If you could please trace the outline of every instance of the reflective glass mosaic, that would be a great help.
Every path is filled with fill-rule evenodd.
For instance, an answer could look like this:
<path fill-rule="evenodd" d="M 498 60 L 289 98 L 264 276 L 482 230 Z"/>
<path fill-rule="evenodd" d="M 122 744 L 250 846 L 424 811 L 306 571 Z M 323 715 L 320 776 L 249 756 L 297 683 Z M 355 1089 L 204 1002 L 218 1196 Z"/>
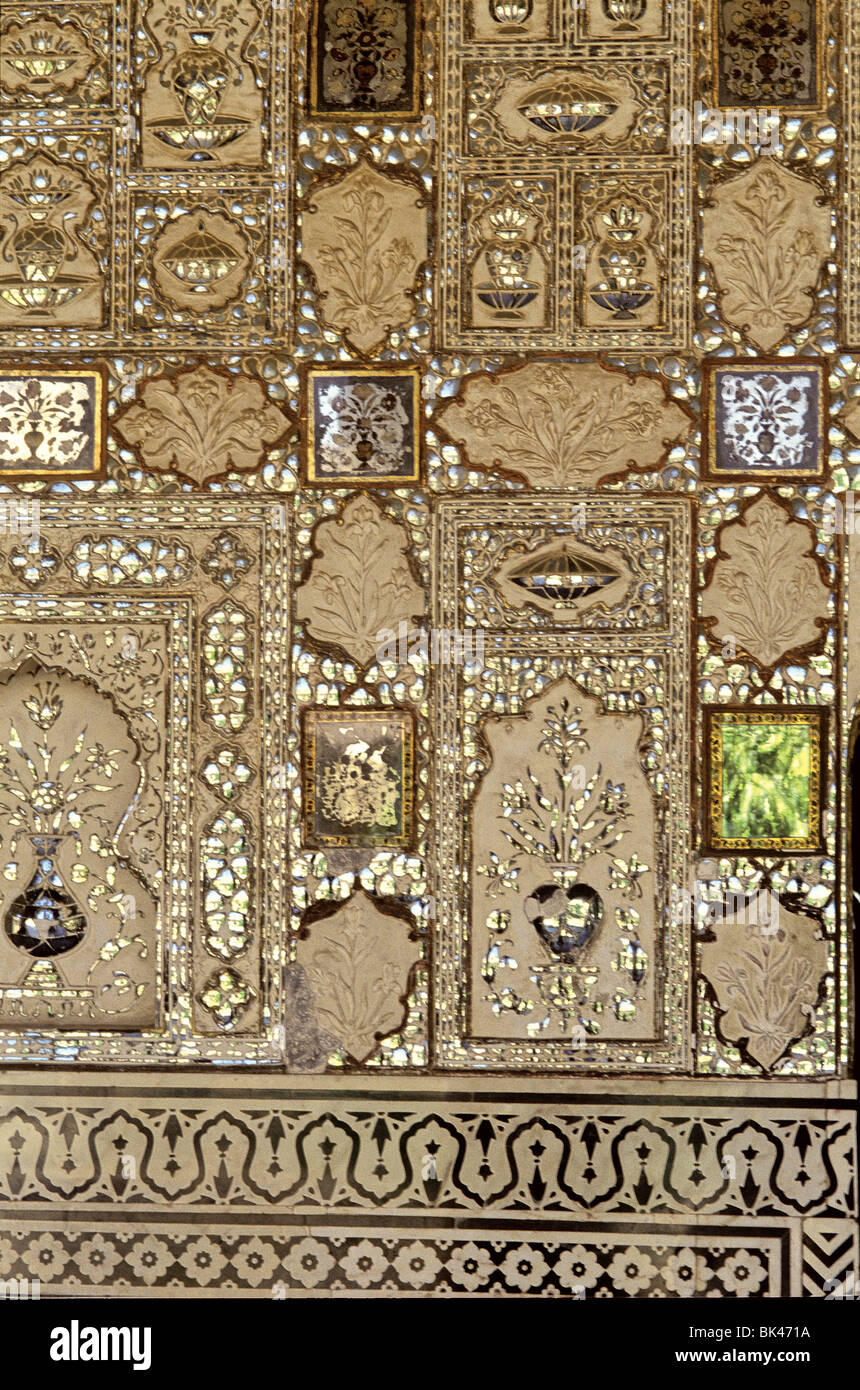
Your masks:
<path fill-rule="evenodd" d="M 258 1291 L 328 1289 L 652 1296 L 819 1296 L 848 1269 L 844 1232 L 853 1212 L 851 1099 L 851 754 L 860 689 L 860 622 L 851 603 L 860 425 L 860 11 L 835 0 L 296 0 L 0 0 L 0 1043 L 21 1143 L 10 1129 L 5 1222 L 28 1269 L 19 1200 L 60 1203 L 65 1218 L 58 1288 L 106 1282 L 206 1288 L 189 1206 L 241 1202 L 249 1223 L 210 1279 Z M 101 1267 L 75 1211 L 78 1200 L 158 1204 L 166 1229 L 126 1249 L 108 1221 Z M 51 1109 L 36 1063 L 66 1077 L 80 1147 Z M 355 1214 L 348 1238 L 306 1236 L 317 1203 Z M 118 1189 L 107 1143 L 151 1154 Z M 111 1109 L 104 1090 L 127 1071 L 127 1107 Z M 231 1121 L 239 1088 L 267 1093 Z M 468 1228 L 471 1212 L 501 1216 L 493 1231 Z"/>

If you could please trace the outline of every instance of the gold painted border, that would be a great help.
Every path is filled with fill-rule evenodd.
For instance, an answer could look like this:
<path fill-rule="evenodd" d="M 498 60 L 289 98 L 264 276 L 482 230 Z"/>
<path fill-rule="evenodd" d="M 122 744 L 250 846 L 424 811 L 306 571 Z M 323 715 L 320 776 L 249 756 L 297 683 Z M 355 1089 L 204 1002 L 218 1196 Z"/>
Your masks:
<path fill-rule="evenodd" d="M 828 35 L 823 0 L 814 0 L 816 42 L 814 72 L 815 100 L 811 102 L 797 103 L 779 102 L 768 99 L 768 105 L 778 110 L 780 115 L 788 118 L 797 113 L 807 113 L 822 112 L 826 103 L 826 89 L 824 51 L 827 46 Z M 709 97 L 717 111 L 749 109 L 754 105 L 752 101 L 745 103 L 721 104 L 719 99 L 720 11 L 726 0 L 710 0 L 709 10 L 710 16 L 710 58 L 708 78 L 710 85 Z M 848 0 L 849 9 L 857 0 Z"/>
<path fill-rule="evenodd" d="M 421 41 L 423 34 L 423 0 L 406 0 L 407 57 L 411 57 L 408 84 L 411 100 L 407 107 L 395 109 L 382 108 L 375 110 L 344 108 L 321 105 L 319 87 L 319 11 L 324 0 L 312 0 L 309 7 L 307 52 L 308 70 L 308 111 L 312 117 L 330 120 L 347 119 L 364 123 L 376 121 L 386 122 L 393 119 L 416 119 L 421 113 Z"/>
<path fill-rule="evenodd" d="M 702 361 L 702 410 L 706 424 L 702 439 L 702 480 L 753 485 L 762 482 L 778 481 L 790 484 L 799 484 L 823 478 L 827 471 L 829 419 L 829 392 L 828 373 L 823 359 L 785 358 L 769 356 L 760 356 L 753 358 L 717 358 Z M 817 416 L 815 425 L 818 445 L 815 470 L 769 469 L 742 471 L 717 467 L 716 412 L 715 389 L 717 373 L 725 370 L 753 375 L 768 371 L 788 373 L 811 372 L 818 376 Z"/>

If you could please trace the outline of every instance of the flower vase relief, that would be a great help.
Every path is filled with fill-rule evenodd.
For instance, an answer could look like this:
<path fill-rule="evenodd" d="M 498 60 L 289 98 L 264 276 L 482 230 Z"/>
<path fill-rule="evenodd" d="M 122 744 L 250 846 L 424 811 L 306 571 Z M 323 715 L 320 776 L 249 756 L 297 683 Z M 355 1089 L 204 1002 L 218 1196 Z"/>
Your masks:
<path fill-rule="evenodd" d="M 589 326 L 632 329 L 657 323 L 660 311 L 659 270 L 657 259 L 648 239 L 652 221 L 650 214 L 632 203 L 620 201 L 598 212 L 591 220 L 597 240 L 588 258 L 585 274 L 584 319 Z"/>
<path fill-rule="evenodd" d="M 546 267 L 541 253 L 533 242 L 538 219 L 526 208 L 511 199 L 492 209 L 481 219 L 480 226 L 484 239 L 473 264 L 473 311 L 476 326 L 489 327 L 515 322 L 523 326 L 542 326 L 545 318 Z"/>
<path fill-rule="evenodd" d="M 41 666 L 31 657 L 0 683 L 0 839 L 3 867 L 0 892 L 0 1023 L 16 1026 L 119 1027 L 153 1023 L 156 1016 L 154 973 L 157 904 L 149 887 L 117 846 L 141 785 L 138 749 L 123 715 L 89 681 Z"/>

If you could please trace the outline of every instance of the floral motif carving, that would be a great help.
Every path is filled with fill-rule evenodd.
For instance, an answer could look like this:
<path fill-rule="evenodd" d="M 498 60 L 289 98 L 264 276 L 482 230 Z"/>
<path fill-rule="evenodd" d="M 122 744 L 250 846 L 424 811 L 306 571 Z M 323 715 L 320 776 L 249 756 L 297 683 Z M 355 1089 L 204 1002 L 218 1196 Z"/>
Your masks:
<path fill-rule="evenodd" d="M 587 261 L 585 274 L 586 290 L 584 306 L 587 321 L 595 326 L 610 324 L 616 328 L 657 321 L 660 314 L 660 268 L 653 246 L 653 215 L 635 203 L 621 200 L 608 204 L 592 217 L 591 224 L 597 239 Z"/>
<path fill-rule="evenodd" d="M 716 1001 L 721 1036 L 738 1046 L 765 1071 L 771 1071 L 796 1041 L 811 1031 L 822 980 L 828 968 L 828 948 L 816 920 L 789 911 L 781 901 L 774 903 L 770 894 L 764 891 L 746 905 L 721 917 L 713 926 L 714 938 L 701 946 L 701 968 Z"/>
<path fill-rule="evenodd" d="M 590 363 L 534 362 L 503 375 L 477 374 L 466 379 L 459 399 L 444 407 L 436 418 L 449 437 L 464 445 L 471 463 L 488 469 L 496 467 L 523 475 L 535 487 L 589 486 L 630 467 L 659 466 L 671 445 L 688 433 L 691 422 L 683 409 L 668 400 L 662 385 L 653 377 L 642 375 L 631 377 Z"/>
<path fill-rule="evenodd" d="M 213 972 L 204 983 L 197 997 L 199 1002 L 223 1031 L 231 1032 L 239 1026 L 257 996 L 256 991 L 246 980 L 242 979 L 231 966 Z"/>
<path fill-rule="evenodd" d="M 77 583 L 83 586 L 137 584 L 149 587 L 181 582 L 191 575 L 195 564 L 190 549 L 177 537 L 142 537 L 135 541 L 122 536 L 89 534 L 79 538 L 66 558 L 66 564 Z"/>
<path fill-rule="evenodd" d="M 716 39 L 718 58 L 718 105 L 725 106 L 769 103 L 790 108 L 815 105 L 817 99 L 819 44 L 818 0 L 713 0 L 718 16 Z"/>
<path fill-rule="evenodd" d="M 208 952 L 226 962 L 230 962 L 246 951 L 253 934 L 255 859 L 250 823 L 241 813 L 228 807 L 204 827 L 201 845 L 202 884 L 205 917 L 204 943 Z"/>
<path fill-rule="evenodd" d="M 201 568 L 216 582 L 228 592 L 241 583 L 253 567 L 254 562 L 252 556 L 247 552 L 230 532 L 221 532 L 212 542 L 201 558 Z"/>
<path fill-rule="evenodd" d="M 350 499 L 339 518 L 321 523 L 315 535 L 316 553 L 308 576 L 298 591 L 296 613 L 305 622 L 309 635 L 316 641 L 337 646 L 364 665 L 372 661 L 386 632 L 397 631 L 400 624 L 420 615 L 424 609 L 424 593 L 412 576 L 408 560 L 409 534 L 403 526 L 389 518 L 371 498 L 361 497 Z"/>
<path fill-rule="evenodd" d="M 13 546 L 7 557 L 8 568 L 28 589 L 35 590 L 58 572 L 61 564 L 61 556 L 59 551 L 41 541 L 32 539 L 25 545 Z"/>
<path fill-rule="evenodd" d="M 57 20 L 51 12 L 37 12 L 23 22 L 13 19 L 0 27 L 0 86 L 16 98 L 47 100 L 68 94 L 82 83 L 99 60 L 85 34 L 72 19 Z"/>
<path fill-rule="evenodd" d="M 629 41 L 661 35 L 665 27 L 664 0 L 582 0 L 585 26 L 589 37 Z"/>
<path fill-rule="evenodd" d="M 416 68 L 416 47 L 421 28 L 420 0 L 356 0 L 349 5 L 340 0 L 314 0 L 311 24 L 311 106 L 313 112 L 359 116 L 379 114 L 408 116 L 418 114 L 418 78 Z"/>
<path fill-rule="evenodd" d="M 390 912 L 383 913 L 362 889 L 332 913 L 313 922 L 298 942 L 296 958 L 307 974 L 319 1023 L 354 1062 L 366 1062 L 376 1050 L 379 1041 L 403 1025 L 410 973 L 421 955 L 410 935 L 407 923 Z"/>
<path fill-rule="evenodd" d="M 0 684 L 0 826 L 6 863 L 0 938 L 0 1017 L 7 1026 L 118 1027 L 149 1025 L 155 1021 L 154 960 L 156 905 L 153 895 L 117 847 L 117 840 L 140 785 L 139 751 L 126 721 L 109 697 L 87 682 L 28 658 Z"/>
<path fill-rule="evenodd" d="M 512 39 L 551 38 L 552 20 L 550 0 L 469 0 L 469 36 L 482 41 L 498 41 L 508 44 Z"/>
<path fill-rule="evenodd" d="M 284 436 L 290 421 L 281 408 L 269 399 L 262 384 L 246 376 L 223 374 L 203 365 L 167 378 L 149 381 L 142 388 L 140 400 L 123 411 L 111 424 L 116 431 L 137 448 L 144 464 L 156 471 L 176 471 L 200 485 L 231 471 L 249 471 L 260 465 L 266 449 Z"/>
<path fill-rule="evenodd" d="M 719 643 L 733 640 L 764 669 L 772 669 L 787 652 L 818 644 L 828 623 L 829 589 L 823 580 L 815 558 L 815 540 L 807 524 L 793 518 L 785 506 L 766 493 L 746 508 L 741 519 L 726 524 L 717 535 L 718 556 L 702 598 L 702 613 Z"/>
<path fill-rule="evenodd" d="M 221 745 L 211 753 L 202 766 L 199 775 L 202 782 L 227 806 L 235 803 L 255 777 L 255 771 L 238 747 L 230 745 Z"/>
<path fill-rule="evenodd" d="M 223 604 L 210 609 L 203 615 L 202 628 L 201 671 L 204 717 L 220 733 L 237 733 L 249 722 L 253 705 L 251 673 L 254 655 L 254 624 L 250 614 L 244 607 L 228 599 Z"/>
<path fill-rule="evenodd" d="M 186 0 L 176 5 L 163 0 L 150 0 L 143 21 L 157 42 L 158 60 L 148 66 L 141 96 L 142 161 L 147 166 L 176 168 L 189 165 L 257 165 L 262 160 L 263 104 L 260 68 L 266 45 L 260 33 L 260 15 L 254 0 Z"/>
<path fill-rule="evenodd" d="M 479 213 L 473 217 L 468 234 L 476 245 L 470 272 L 473 323 L 477 326 L 531 325 L 538 326 L 545 322 L 547 311 L 546 295 L 548 276 L 547 258 L 539 242 L 546 239 L 546 219 L 536 211 L 534 202 L 510 181 L 495 189 L 496 195 L 488 206 L 479 202 Z"/>
<path fill-rule="evenodd" d="M 86 476 L 98 473 L 103 469 L 104 439 L 105 381 L 99 369 L 25 371 L 10 368 L 0 371 L 0 475 L 28 477 L 51 476 Z"/>
<path fill-rule="evenodd" d="M 813 305 L 813 292 L 822 264 L 830 252 L 831 214 L 817 185 L 766 156 L 745 171 L 715 186 L 703 211 L 703 249 L 714 270 L 721 297 L 722 315 L 759 347 L 769 350 L 808 317 Z"/>
<path fill-rule="evenodd" d="M 703 365 L 703 394 L 707 427 L 703 462 L 706 477 L 738 481 L 778 478 L 800 481 L 805 475 L 816 476 L 822 474 L 826 452 L 827 416 L 826 370 L 820 361 L 796 361 L 742 358 L 732 361 L 706 361 Z"/>
<path fill-rule="evenodd" d="M 0 198 L 0 325 L 23 324 L 34 328 L 54 325 L 99 326 L 103 317 L 101 264 L 82 236 L 96 202 L 96 193 L 74 165 L 58 162 L 42 153 L 4 168 Z"/>
<path fill-rule="evenodd" d="M 251 263 L 251 252 L 247 238 L 237 223 L 225 215 L 203 209 L 190 213 L 184 213 L 168 224 L 157 239 L 152 258 L 154 281 L 161 293 L 179 307 L 201 314 L 223 307 L 238 296 Z"/>
<path fill-rule="evenodd" d="M 333 371 L 313 369 L 308 374 L 308 422 L 307 473 L 308 483 L 376 484 L 417 482 L 420 474 L 419 375 L 411 370 L 386 371 L 354 369 Z"/>
<path fill-rule="evenodd" d="M 424 197 L 418 186 L 383 174 L 365 160 L 336 182 L 316 186 L 310 192 L 308 204 L 302 218 L 302 254 L 316 276 L 324 320 L 342 333 L 361 352 L 368 352 L 381 343 L 391 330 L 408 321 L 417 274 L 428 255 L 428 228 Z"/>
<path fill-rule="evenodd" d="M 497 1036 L 568 1036 L 575 1025 L 586 1035 L 618 1036 L 633 1020 L 647 1017 L 653 977 L 655 830 L 654 808 L 637 750 L 643 733 L 641 718 L 613 718 L 566 679 L 531 704 L 523 718 L 495 717 L 485 724 L 484 737 L 493 759 L 476 795 L 472 815 L 472 919 L 476 940 L 472 950 L 473 1025 L 476 1033 Z"/>

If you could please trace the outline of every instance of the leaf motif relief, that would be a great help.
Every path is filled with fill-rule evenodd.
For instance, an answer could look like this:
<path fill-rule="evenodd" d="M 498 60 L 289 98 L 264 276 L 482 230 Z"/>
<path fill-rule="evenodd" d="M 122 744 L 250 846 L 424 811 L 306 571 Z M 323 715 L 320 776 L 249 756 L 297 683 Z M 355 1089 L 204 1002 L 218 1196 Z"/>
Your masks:
<path fill-rule="evenodd" d="M 141 400 L 123 411 L 112 424 L 119 434 L 137 449 L 145 466 L 160 472 L 175 470 L 200 485 L 229 471 L 249 471 L 260 465 L 267 447 L 284 435 L 290 419 L 267 395 L 261 383 L 244 376 L 229 378 L 204 366 L 180 373 L 172 379 L 163 378 L 146 383 L 141 393 Z"/>
<path fill-rule="evenodd" d="M 352 1059 L 363 1063 L 376 1051 L 378 1040 L 399 1028 L 404 1020 L 404 1000 L 411 970 L 420 958 L 417 946 L 410 939 L 406 923 L 378 910 L 371 898 L 361 890 L 329 916 L 314 923 L 297 947 L 297 962 L 306 970 L 313 994 L 319 1025 L 332 1035 Z"/>
<path fill-rule="evenodd" d="M 730 1043 L 739 1044 L 764 1071 L 770 1071 L 793 1044 L 810 1030 L 810 1021 L 817 1003 L 820 983 L 828 967 L 828 948 L 814 920 L 788 911 L 782 903 L 763 892 L 739 909 L 723 916 L 715 923 L 715 940 L 704 943 L 701 949 L 701 970 L 716 996 L 720 1035 Z"/>
<path fill-rule="evenodd" d="M 809 316 L 813 303 L 812 294 L 821 266 L 830 251 L 831 211 L 818 203 L 821 197 L 818 186 L 765 156 L 749 169 L 717 186 L 703 212 L 703 249 L 714 270 L 721 295 L 721 310 L 729 323 L 741 329 L 752 342 L 768 351 Z"/>
<path fill-rule="evenodd" d="M 399 624 L 421 615 L 424 610 L 424 594 L 412 575 L 406 555 L 410 537 L 405 527 L 387 517 L 380 507 L 369 498 L 359 497 L 350 500 L 339 519 L 323 522 L 316 531 L 316 553 L 308 578 L 298 591 L 296 615 L 305 622 L 309 635 L 320 643 L 338 646 L 365 666 L 372 660 L 382 640 L 382 632 L 397 632 Z"/>
<path fill-rule="evenodd" d="M 702 615 L 710 621 L 712 635 L 721 642 L 733 638 L 764 670 L 774 667 L 786 652 L 816 642 L 828 618 L 829 589 L 822 579 L 812 552 L 813 541 L 807 526 L 793 518 L 772 498 L 764 494 L 748 507 L 742 518 L 723 527 L 718 538 L 719 557 L 702 598 Z"/>
<path fill-rule="evenodd" d="M 500 467 L 521 474 L 536 487 L 592 486 L 613 473 L 629 467 L 657 466 L 665 457 L 671 445 L 686 436 L 691 424 L 683 409 L 668 400 L 661 383 L 652 377 L 622 375 L 595 364 L 536 362 L 499 377 L 482 372 L 466 379 L 461 397 L 442 409 L 437 421 L 451 438 L 464 446 L 472 463 L 485 468 Z"/>
<path fill-rule="evenodd" d="M 363 353 L 379 344 L 390 330 L 406 322 L 411 310 L 411 292 L 418 269 L 428 256 L 427 218 L 418 189 L 387 177 L 365 162 L 360 164 L 341 181 L 314 191 L 303 219 L 303 256 L 314 271 L 322 298 L 324 319 L 342 332 Z"/>

